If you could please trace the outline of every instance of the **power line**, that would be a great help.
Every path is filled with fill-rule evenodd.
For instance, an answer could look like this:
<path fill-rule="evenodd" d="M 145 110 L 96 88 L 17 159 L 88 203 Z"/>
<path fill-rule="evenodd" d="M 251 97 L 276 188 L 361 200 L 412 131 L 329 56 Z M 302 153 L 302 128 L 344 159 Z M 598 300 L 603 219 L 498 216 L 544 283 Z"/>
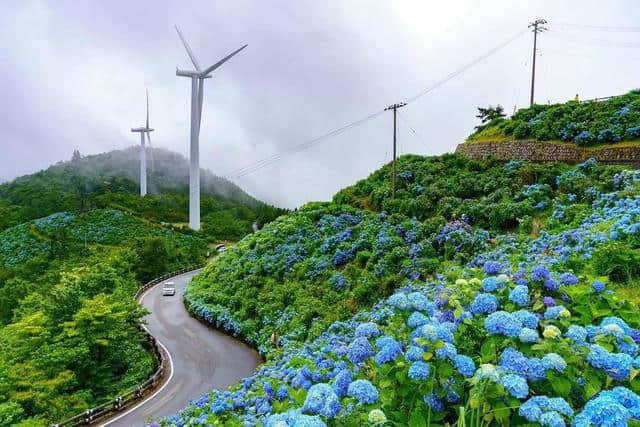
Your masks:
<path fill-rule="evenodd" d="M 405 124 L 407 127 L 416 137 L 427 149 L 431 149 L 423 138 L 414 128 L 405 116 L 400 112 L 398 112 L 398 114 L 401 119 Z"/>
<path fill-rule="evenodd" d="M 237 178 L 247 175 L 272 164 L 282 159 L 283 157 L 303 151 L 314 146 L 327 139 L 340 134 L 352 128 L 356 127 L 377 117 L 385 111 L 381 110 L 362 118 L 352 122 L 337 129 L 333 130 L 311 140 L 294 146 L 268 157 L 264 158 L 246 166 L 231 171 L 225 175 L 228 179 Z"/>
<path fill-rule="evenodd" d="M 582 24 L 560 23 L 553 23 L 553 28 L 557 27 L 561 28 L 564 27 L 568 29 L 572 29 L 574 31 L 592 31 L 615 32 L 640 32 L 640 27 L 636 26 L 611 26 L 589 25 Z"/>
<path fill-rule="evenodd" d="M 520 31 L 510 38 L 465 65 L 456 71 L 449 74 L 442 79 L 431 86 L 427 87 L 417 94 L 403 101 L 408 104 L 431 92 L 474 66 L 483 60 L 497 52 L 511 43 L 528 31 L 527 29 Z"/>
<path fill-rule="evenodd" d="M 598 46 L 609 47 L 634 48 L 640 48 L 640 43 L 634 42 L 617 42 L 609 40 L 599 39 L 586 39 L 569 34 L 557 30 L 553 30 L 548 33 L 549 36 L 559 39 L 570 41 L 575 43 L 579 43 Z"/>
<path fill-rule="evenodd" d="M 347 130 L 360 125 L 375 118 L 386 110 L 381 110 L 355 121 L 308 141 L 289 148 L 281 152 L 257 161 L 243 167 L 229 171 L 228 173 L 223 175 L 228 179 L 234 179 L 242 177 L 255 172 L 276 162 L 289 155 L 303 151 L 314 146 L 327 139 L 342 133 Z M 511 43 L 529 30 L 525 29 L 520 31 L 510 38 L 473 60 L 454 72 L 449 74 L 432 85 L 424 89 L 417 94 L 405 100 L 404 103 L 408 104 L 431 92 L 479 63 L 483 60 L 497 52 Z"/>

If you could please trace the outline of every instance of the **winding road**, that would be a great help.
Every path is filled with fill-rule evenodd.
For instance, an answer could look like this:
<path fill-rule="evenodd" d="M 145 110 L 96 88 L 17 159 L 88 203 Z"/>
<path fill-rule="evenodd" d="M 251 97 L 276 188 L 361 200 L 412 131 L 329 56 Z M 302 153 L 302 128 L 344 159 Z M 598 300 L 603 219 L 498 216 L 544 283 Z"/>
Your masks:
<path fill-rule="evenodd" d="M 152 312 L 146 317 L 147 328 L 170 355 L 171 371 L 166 382 L 153 394 L 145 400 L 100 425 L 118 427 L 140 426 L 150 419 L 155 419 L 174 414 L 187 405 L 188 401 L 197 399 L 213 389 L 224 389 L 253 373 L 260 362 L 258 354 L 251 348 L 229 336 L 208 327 L 189 315 L 182 301 L 182 294 L 188 282 L 199 271 L 194 271 L 168 279 L 176 284 L 176 294 L 172 296 L 162 296 L 162 285 L 160 284 L 148 290 L 141 298 L 141 303 Z"/>

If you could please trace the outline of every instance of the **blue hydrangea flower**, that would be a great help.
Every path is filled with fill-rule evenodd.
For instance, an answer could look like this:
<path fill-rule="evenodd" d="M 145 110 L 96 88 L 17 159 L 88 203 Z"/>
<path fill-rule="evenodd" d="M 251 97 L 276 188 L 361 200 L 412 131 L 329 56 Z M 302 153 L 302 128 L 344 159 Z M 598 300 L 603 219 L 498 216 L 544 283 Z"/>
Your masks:
<path fill-rule="evenodd" d="M 406 294 L 402 293 L 396 293 L 389 297 L 387 301 L 387 304 L 393 307 L 397 308 L 401 310 L 407 310 L 410 308 L 409 301 Z"/>
<path fill-rule="evenodd" d="M 422 360 L 422 359 L 424 352 L 420 347 L 415 346 L 411 346 L 407 351 L 405 354 L 405 358 L 410 361 L 414 362 L 417 361 Z"/>
<path fill-rule="evenodd" d="M 550 277 L 550 273 L 548 269 L 543 265 L 537 265 L 532 268 L 531 275 L 531 280 L 535 282 L 539 281 L 543 281 L 548 278 Z"/>
<path fill-rule="evenodd" d="M 510 313 L 503 311 L 498 311 L 491 314 L 485 319 L 484 324 L 485 329 L 491 334 L 504 335 L 511 337 L 518 337 L 522 328 L 522 323 L 514 316 Z"/>
<path fill-rule="evenodd" d="M 487 277 L 482 280 L 482 289 L 486 292 L 494 292 L 504 287 L 506 283 L 505 282 L 498 279 L 498 277 L 494 276 L 489 276 L 491 277 Z"/>
<path fill-rule="evenodd" d="M 581 326 L 577 325 L 570 325 L 564 335 L 565 337 L 573 340 L 576 344 L 581 345 L 585 345 L 587 338 L 587 332 L 585 328 Z"/>
<path fill-rule="evenodd" d="M 343 369 L 334 377 L 332 386 L 336 394 L 340 397 L 346 396 L 349 384 L 353 381 L 353 373 L 347 368 Z"/>
<path fill-rule="evenodd" d="M 375 360 L 377 364 L 381 365 L 389 362 L 395 360 L 398 356 L 402 355 L 402 346 L 397 341 L 390 337 L 383 337 L 376 340 L 376 344 L 380 350 L 375 356 Z"/>
<path fill-rule="evenodd" d="M 511 313 L 514 317 L 522 323 L 524 327 L 531 329 L 535 329 L 538 327 L 539 321 L 538 317 L 533 313 L 527 310 L 522 309 Z"/>
<path fill-rule="evenodd" d="M 303 407 L 303 411 L 321 415 L 328 418 L 333 418 L 339 413 L 342 408 L 338 397 L 331 386 L 325 383 L 320 383 L 318 384 L 314 384 L 308 391 Z"/>
<path fill-rule="evenodd" d="M 436 309 L 436 305 L 420 292 L 412 292 L 407 295 L 407 299 L 409 307 L 415 310 L 420 311 L 426 311 L 430 316 L 433 315 Z"/>
<path fill-rule="evenodd" d="M 554 411 L 550 411 L 545 413 L 540 416 L 539 421 L 540 425 L 544 427 L 565 427 L 566 425 L 562 417 L 559 413 Z"/>
<path fill-rule="evenodd" d="M 592 282 L 592 289 L 597 292 L 603 292 L 606 288 L 606 286 L 602 281 L 596 280 Z"/>
<path fill-rule="evenodd" d="M 570 286 L 577 285 L 578 283 L 578 279 L 574 274 L 567 272 L 562 274 L 561 273 L 560 279 L 561 283 L 566 286 Z"/>
<path fill-rule="evenodd" d="M 376 388 L 367 380 L 360 379 L 352 382 L 349 386 L 347 391 L 348 395 L 355 398 L 361 404 L 371 404 L 375 403 L 378 399 L 378 392 Z"/>
<path fill-rule="evenodd" d="M 559 372 L 563 372 L 567 365 L 566 361 L 559 355 L 555 353 L 547 353 L 542 359 L 545 369 L 551 370 L 551 369 L 555 370 Z"/>
<path fill-rule="evenodd" d="M 430 375 L 431 369 L 429 364 L 421 361 L 418 361 L 411 364 L 408 371 L 408 375 L 410 379 L 417 380 L 424 380 L 428 379 Z"/>
<path fill-rule="evenodd" d="M 484 272 L 487 274 L 491 275 L 495 275 L 499 274 L 502 268 L 499 262 L 493 261 L 486 261 L 483 267 Z"/>
<path fill-rule="evenodd" d="M 309 427 L 326 427 L 326 424 L 316 415 L 306 415 L 302 414 L 300 409 L 292 409 L 284 413 L 269 415 L 264 422 L 264 427 L 281 427 L 285 426 L 288 427 L 292 426 Z"/>
<path fill-rule="evenodd" d="M 376 323 L 370 322 L 362 323 L 357 326 L 354 333 L 356 337 L 364 337 L 369 338 L 378 336 L 380 332 Z"/>
<path fill-rule="evenodd" d="M 536 330 L 525 327 L 521 329 L 518 339 L 523 343 L 535 343 L 539 341 L 539 336 L 537 331 Z"/>
<path fill-rule="evenodd" d="M 283 385 L 279 387 L 276 393 L 276 396 L 279 401 L 281 401 L 288 397 L 289 396 L 289 392 L 287 387 L 284 385 Z"/>
<path fill-rule="evenodd" d="M 425 315 L 418 311 L 414 311 L 409 317 L 407 321 L 407 325 L 411 328 L 414 329 L 420 326 L 427 324 L 429 320 Z"/>
<path fill-rule="evenodd" d="M 374 354 L 373 350 L 367 338 L 363 337 L 359 337 L 354 339 L 348 347 L 347 352 L 347 358 L 353 363 L 358 363 L 362 362 Z"/>
<path fill-rule="evenodd" d="M 520 306 L 525 306 L 529 304 L 529 296 L 528 294 L 529 290 L 527 286 L 518 285 L 511 290 L 509 294 L 509 300 Z"/>
<path fill-rule="evenodd" d="M 474 373 L 476 368 L 473 360 L 469 357 L 465 355 L 456 355 L 453 359 L 454 365 L 457 371 L 461 374 L 467 377 L 471 377 Z"/>
<path fill-rule="evenodd" d="M 436 395 L 435 390 L 431 395 L 427 394 L 424 395 L 423 399 L 425 403 L 428 407 L 430 407 L 433 412 L 442 412 L 444 409 L 444 405 L 443 401 Z"/>
<path fill-rule="evenodd" d="M 443 359 L 452 359 L 456 356 L 457 352 L 457 351 L 456 347 L 452 344 L 447 342 L 442 346 L 436 349 L 435 353 L 438 358 Z"/>
<path fill-rule="evenodd" d="M 557 306 L 549 307 L 547 308 L 544 314 L 544 319 L 548 320 L 552 320 L 557 319 L 561 317 L 568 317 L 567 314 L 570 315 L 570 313 L 564 306 L 560 305 L 555 305 Z"/>
<path fill-rule="evenodd" d="M 518 375 L 512 374 L 507 374 L 500 379 L 500 384 L 513 396 L 519 399 L 523 399 L 527 397 L 529 393 L 529 388 L 526 379 Z"/>
<path fill-rule="evenodd" d="M 475 315 L 495 312 L 497 309 L 499 304 L 497 299 L 494 295 L 486 293 L 479 293 L 469 307 L 469 310 Z"/>
<path fill-rule="evenodd" d="M 554 292 L 558 290 L 560 285 L 559 284 L 553 277 L 549 277 L 543 280 L 544 287 L 550 291 Z"/>

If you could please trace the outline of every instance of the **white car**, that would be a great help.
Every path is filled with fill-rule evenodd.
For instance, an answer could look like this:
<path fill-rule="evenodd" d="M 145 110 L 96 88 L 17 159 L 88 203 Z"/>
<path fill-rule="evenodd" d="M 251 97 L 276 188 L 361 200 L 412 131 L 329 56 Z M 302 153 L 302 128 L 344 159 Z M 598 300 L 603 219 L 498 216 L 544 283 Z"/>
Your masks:
<path fill-rule="evenodd" d="M 171 281 L 164 283 L 162 289 L 162 295 L 165 296 L 171 296 L 175 295 L 176 292 L 175 287 L 175 283 Z"/>

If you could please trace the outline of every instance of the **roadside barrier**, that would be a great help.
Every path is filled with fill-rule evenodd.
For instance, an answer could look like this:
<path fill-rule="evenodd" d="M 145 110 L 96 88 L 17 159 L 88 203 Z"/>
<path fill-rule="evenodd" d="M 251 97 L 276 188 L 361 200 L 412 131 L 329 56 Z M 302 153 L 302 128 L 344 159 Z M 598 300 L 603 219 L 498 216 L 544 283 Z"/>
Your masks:
<path fill-rule="evenodd" d="M 107 415 L 116 413 L 130 406 L 131 403 L 138 400 L 152 390 L 162 384 L 167 367 L 168 360 L 155 338 L 141 325 L 141 329 L 147 341 L 153 350 L 158 367 L 152 376 L 144 382 L 120 395 L 110 401 L 84 411 L 74 416 L 55 424 L 51 424 L 52 427 L 71 427 L 76 426 L 91 425 L 99 420 L 103 421 Z M 135 299 L 138 301 L 147 290 L 169 278 L 203 268 L 205 264 L 200 264 L 163 275 L 148 282 L 139 288 L 135 295 Z"/>

